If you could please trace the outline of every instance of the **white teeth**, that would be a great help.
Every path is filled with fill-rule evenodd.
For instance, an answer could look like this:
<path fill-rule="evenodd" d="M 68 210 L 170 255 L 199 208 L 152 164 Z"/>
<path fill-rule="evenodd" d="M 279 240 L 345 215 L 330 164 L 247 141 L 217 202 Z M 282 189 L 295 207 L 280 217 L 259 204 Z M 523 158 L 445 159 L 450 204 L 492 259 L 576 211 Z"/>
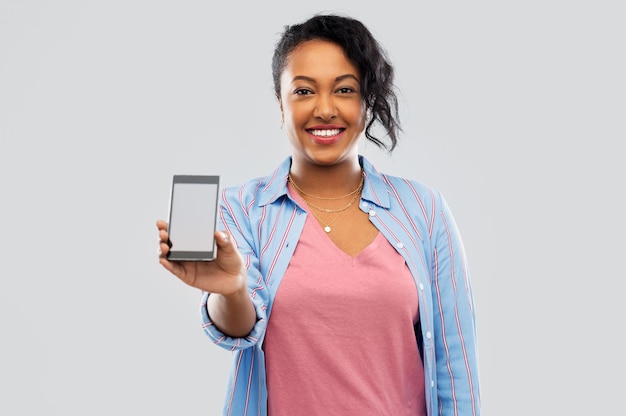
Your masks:
<path fill-rule="evenodd" d="M 334 136 L 340 133 L 341 129 L 327 129 L 323 130 L 311 130 L 310 133 L 316 136 L 327 137 Z"/>

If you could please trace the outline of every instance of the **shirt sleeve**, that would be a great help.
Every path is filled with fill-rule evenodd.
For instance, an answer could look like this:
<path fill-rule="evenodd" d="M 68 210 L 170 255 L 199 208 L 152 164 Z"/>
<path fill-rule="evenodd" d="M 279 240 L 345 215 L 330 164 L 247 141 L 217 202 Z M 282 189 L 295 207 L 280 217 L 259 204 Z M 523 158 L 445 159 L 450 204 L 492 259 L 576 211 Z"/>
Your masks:
<path fill-rule="evenodd" d="M 449 207 L 443 196 L 439 194 L 433 236 L 432 289 L 434 316 L 434 337 L 435 345 L 439 414 L 444 416 L 453 415 L 471 415 L 475 416 L 480 414 L 480 400 L 476 343 L 476 329 L 474 303 L 470 281 L 469 270 L 463 245 L 460 234 Z"/>
<path fill-rule="evenodd" d="M 229 231 L 244 259 L 244 264 L 248 272 L 248 290 L 256 312 L 256 322 L 251 332 L 245 337 L 238 338 L 229 336 L 217 329 L 208 313 L 207 304 L 210 293 L 203 292 L 200 307 L 203 329 L 207 336 L 218 346 L 232 351 L 244 349 L 256 345 L 263 336 L 265 332 L 267 320 L 267 308 L 269 294 L 265 285 L 264 279 L 259 269 L 259 261 L 256 253 L 254 241 L 244 204 L 236 193 L 231 191 L 224 191 L 222 197 L 219 214 L 221 230 Z"/>

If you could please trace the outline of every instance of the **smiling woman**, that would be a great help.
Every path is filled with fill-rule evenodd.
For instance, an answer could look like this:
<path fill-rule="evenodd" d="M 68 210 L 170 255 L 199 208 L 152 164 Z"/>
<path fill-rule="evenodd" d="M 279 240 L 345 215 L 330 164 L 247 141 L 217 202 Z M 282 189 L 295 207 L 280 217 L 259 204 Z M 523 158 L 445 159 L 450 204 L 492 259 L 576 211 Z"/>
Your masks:
<path fill-rule="evenodd" d="M 302 43 L 292 51 L 282 73 L 279 101 L 287 133 L 293 148 L 292 177 L 310 176 L 301 171 L 309 169 L 307 165 L 318 166 L 322 164 L 328 166 L 344 163 L 352 165 L 352 169 L 345 165 L 346 173 L 352 173 L 353 180 L 361 180 L 353 173 L 359 173 L 357 144 L 365 125 L 365 114 L 363 101 L 360 92 L 360 77 L 358 69 L 348 59 L 340 46 L 331 42 L 319 40 L 311 40 Z M 320 192 L 333 192 L 323 183 L 318 186 Z"/>
<path fill-rule="evenodd" d="M 184 282 L 203 291 L 202 316 L 205 332 L 217 345 L 236 352 L 223 414 L 276 415 L 382 414 L 395 415 L 480 415 L 480 402 L 473 299 L 464 248 L 452 215 L 440 192 L 417 181 L 379 173 L 359 151 L 361 137 L 390 152 L 395 148 L 400 129 L 393 83 L 395 73 L 382 48 L 361 21 L 338 15 L 317 15 L 302 23 L 286 27 L 275 49 L 272 64 L 275 92 L 292 152 L 273 173 L 224 190 L 220 206 L 220 228 L 216 231 L 217 257 L 213 262 L 168 262 L 168 224 L 158 221 L 162 265 Z M 381 125 L 387 136 L 374 137 L 372 126 Z"/>

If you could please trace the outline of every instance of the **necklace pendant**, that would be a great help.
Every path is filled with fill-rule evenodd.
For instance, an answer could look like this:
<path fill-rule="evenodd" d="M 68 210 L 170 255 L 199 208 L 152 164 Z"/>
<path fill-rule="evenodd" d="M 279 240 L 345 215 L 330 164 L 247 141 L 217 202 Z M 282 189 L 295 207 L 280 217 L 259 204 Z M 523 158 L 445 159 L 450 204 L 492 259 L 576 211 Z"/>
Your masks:
<path fill-rule="evenodd" d="M 329 233 L 331 230 L 330 225 L 329 227 L 328 225 L 324 227 L 324 231 L 327 233 Z"/>

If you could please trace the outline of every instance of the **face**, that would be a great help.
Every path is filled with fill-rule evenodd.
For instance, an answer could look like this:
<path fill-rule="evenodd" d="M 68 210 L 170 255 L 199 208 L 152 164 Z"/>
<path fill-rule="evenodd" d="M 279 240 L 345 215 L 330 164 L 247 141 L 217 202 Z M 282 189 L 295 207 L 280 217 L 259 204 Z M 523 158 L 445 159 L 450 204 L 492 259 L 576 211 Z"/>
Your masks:
<path fill-rule="evenodd" d="M 359 90 L 360 75 L 357 69 L 346 57 L 341 47 L 328 41 L 313 40 L 304 42 L 290 53 L 285 69 L 281 76 L 281 89 L 280 104 L 284 119 L 284 125 L 293 149 L 294 163 L 306 163 L 318 165 L 332 165 L 347 161 L 354 161 L 358 155 L 357 143 L 365 127 L 365 107 Z"/>

